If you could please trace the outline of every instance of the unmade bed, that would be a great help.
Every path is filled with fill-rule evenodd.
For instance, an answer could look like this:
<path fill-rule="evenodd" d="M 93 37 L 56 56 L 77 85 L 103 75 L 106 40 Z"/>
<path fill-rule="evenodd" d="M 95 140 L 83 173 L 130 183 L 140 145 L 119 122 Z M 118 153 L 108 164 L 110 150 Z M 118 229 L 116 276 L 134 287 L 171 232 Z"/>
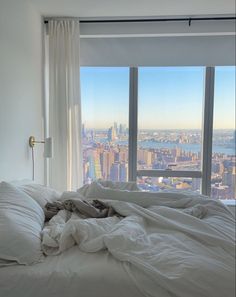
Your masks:
<path fill-rule="evenodd" d="M 83 197 L 87 200 L 94 199 L 99 199 L 115 210 L 121 216 L 98 219 L 83 219 L 74 217 L 66 221 L 63 210 L 59 211 L 42 230 L 41 247 L 47 256 L 40 259 L 39 263 L 28 265 L 12 265 L 0 268 L 0 297 L 7 297 L 103 297 L 137 297 L 141 296 L 152 297 L 234 297 L 235 289 L 235 219 L 229 210 L 221 203 L 200 195 L 171 193 L 149 193 L 123 190 L 105 187 L 97 182 L 85 187 L 76 192 L 64 193 L 63 199 Z M 18 256 L 22 262 L 22 257 Z"/>

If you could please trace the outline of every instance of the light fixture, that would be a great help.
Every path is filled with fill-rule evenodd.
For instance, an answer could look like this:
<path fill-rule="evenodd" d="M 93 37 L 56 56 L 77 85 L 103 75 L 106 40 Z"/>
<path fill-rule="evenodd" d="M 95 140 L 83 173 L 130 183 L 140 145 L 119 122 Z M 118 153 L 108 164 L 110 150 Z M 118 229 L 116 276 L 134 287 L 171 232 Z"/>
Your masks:
<path fill-rule="evenodd" d="M 35 144 L 39 143 L 40 144 L 44 144 L 44 157 L 47 158 L 52 158 L 52 139 L 51 137 L 47 138 L 44 140 L 40 141 L 36 140 L 34 136 L 30 136 L 29 139 L 29 145 L 32 151 L 32 166 L 33 164 L 32 171 L 32 178 L 34 181 L 35 173 L 35 167 L 34 162 L 35 164 L 34 157 L 34 148 Z"/>
<path fill-rule="evenodd" d="M 30 136 L 29 139 L 29 146 L 32 148 L 34 148 L 35 144 L 40 143 L 44 144 L 44 157 L 47 158 L 52 158 L 52 139 L 51 137 L 44 139 L 46 140 L 41 141 L 37 141 L 34 136 Z"/>

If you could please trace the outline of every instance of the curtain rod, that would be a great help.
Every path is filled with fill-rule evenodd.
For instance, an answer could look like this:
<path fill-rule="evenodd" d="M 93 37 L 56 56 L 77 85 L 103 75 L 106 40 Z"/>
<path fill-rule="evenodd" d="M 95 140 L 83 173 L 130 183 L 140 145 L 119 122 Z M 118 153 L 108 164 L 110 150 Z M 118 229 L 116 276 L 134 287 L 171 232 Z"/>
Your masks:
<path fill-rule="evenodd" d="M 236 17 L 188 17 L 190 18 L 184 17 L 186 18 L 163 18 L 137 19 L 108 19 L 92 20 L 94 19 L 88 20 L 81 20 L 78 22 L 83 23 L 124 23 L 143 22 L 170 22 L 187 21 L 190 27 L 192 21 L 201 21 L 224 20 L 236 20 Z M 45 19 L 44 22 L 44 23 L 48 23 L 49 20 Z"/>

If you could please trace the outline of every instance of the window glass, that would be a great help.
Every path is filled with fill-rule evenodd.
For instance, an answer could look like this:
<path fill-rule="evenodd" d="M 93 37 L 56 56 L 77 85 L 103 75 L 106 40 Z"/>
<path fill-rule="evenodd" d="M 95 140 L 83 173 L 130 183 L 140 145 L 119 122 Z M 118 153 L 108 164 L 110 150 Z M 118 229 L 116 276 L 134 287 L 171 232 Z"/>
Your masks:
<path fill-rule="evenodd" d="M 236 139 L 235 122 L 235 67 L 215 67 L 215 88 L 214 107 L 213 144 L 211 186 L 211 194 L 213 198 L 220 199 L 236 199 L 236 162 L 235 143 Z"/>
<path fill-rule="evenodd" d="M 139 67 L 138 104 L 138 140 L 137 163 L 137 169 L 142 170 L 149 169 L 191 171 L 196 170 L 201 171 L 202 124 L 204 85 L 204 75 L 205 71 L 204 67 Z M 175 181 L 171 179 L 169 181 L 174 183 L 171 186 L 175 187 Z"/>
<path fill-rule="evenodd" d="M 137 170 L 150 170 L 154 169 L 188 171 L 201 171 L 202 126 L 205 67 L 140 67 L 139 71 L 138 90 L 138 131 Z M 81 78 L 83 158 L 84 184 L 99 178 L 115 181 L 128 181 L 128 131 L 129 101 L 129 67 L 81 67 Z M 213 145 L 211 187 L 212 198 L 236 199 L 236 164 L 235 141 L 236 134 L 235 129 L 235 67 L 216 67 L 215 82 Z M 144 176 L 137 179 L 138 184 L 142 190 L 191 190 L 200 192 L 201 178 L 177 178 L 150 177 Z"/>
<path fill-rule="evenodd" d="M 202 123 L 202 107 L 204 88 L 204 67 L 162 67 L 158 68 L 152 67 L 143 67 L 139 69 L 139 91 L 138 134 L 138 169 L 162 169 L 185 170 L 201 170 Z"/>
<path fill-rule="evenodd" d="M 115 68 L 111 67 L 81 67 L 81 91 L 82 113 L 82 130 L 83 152 L 83 169 L 84 183 L 89 183 L 94 180 L 100 178 L 115 181 L 128 181 L 128 125 L 129 103 L 129 68 L 125 68 L 119 67 Z"/>
<path fill-rule="evenodd" d="M 144 191 L 175 191 L 188 191 L 190 190 L 195 192 L 200 193 L 201 178 L 196 178 L 164 177 L 138 177 L 137 179 L 137 183 L 140 189 Z"/>

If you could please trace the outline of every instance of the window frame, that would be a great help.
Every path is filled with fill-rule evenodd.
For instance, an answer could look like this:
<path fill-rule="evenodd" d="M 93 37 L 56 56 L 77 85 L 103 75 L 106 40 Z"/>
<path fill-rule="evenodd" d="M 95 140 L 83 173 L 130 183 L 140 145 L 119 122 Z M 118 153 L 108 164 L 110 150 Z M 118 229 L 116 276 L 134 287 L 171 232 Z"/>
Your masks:
<path fill-rule="evenodd" d="M 129 145 L 128 149 L 129 153 L 128 163 L 129 171 L 129 181 L 136 181 L 137 177 L 147 176 L 152 177 L 178 177 L 201 178 L 201 188 L 200 190 L 202 194 L 210 196 L 211 194 L 211 174 L 212 152 L 213 124 L 214 95 L 215 81 L 215 67 L 205 67 L 205 71 L 203 107 L 203 129 L 202 133 L 203 137 L 202 146 L 202 166 L 200 171 L 162 170 L 137 170 L 137 144 L 138 122 L 138 67 L 130 67 L 130 80 L 129 84 L 130 88 L 129 93 Z"/>

